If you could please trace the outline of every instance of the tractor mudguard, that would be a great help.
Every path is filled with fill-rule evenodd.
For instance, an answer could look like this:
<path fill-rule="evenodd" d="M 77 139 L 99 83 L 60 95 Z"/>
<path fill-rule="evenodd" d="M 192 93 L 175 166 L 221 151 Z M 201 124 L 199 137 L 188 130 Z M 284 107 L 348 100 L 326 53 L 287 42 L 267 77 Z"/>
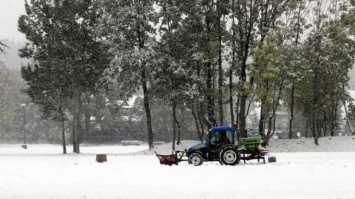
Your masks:
<path fill-rule="evenodd" d="M 199 151 L 204 150 L 202 149 L 207 148 L 207 143 L 202 143 L 197 145 L 196 145 L 189 148 L 188 147 L 187 153 L 189 154 Z"/>

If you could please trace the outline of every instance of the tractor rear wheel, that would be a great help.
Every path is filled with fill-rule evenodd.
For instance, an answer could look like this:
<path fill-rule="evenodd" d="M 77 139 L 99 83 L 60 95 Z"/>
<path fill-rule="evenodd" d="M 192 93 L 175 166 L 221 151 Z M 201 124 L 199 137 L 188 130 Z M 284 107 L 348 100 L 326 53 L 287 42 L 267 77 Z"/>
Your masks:
<path fill-rule="evenodd" d="M 238 164 L 240 160 L 240 156 L 239 152 L 235 149 L 229 148 L 231 149 L 227 149 L 223 151 L 220 158 L 224 165 L 234 165 Z"/>
<path fill-rule="evenodd" d="M 187 163 L 192 164 L 195 166 L 199 166 L 203 164 L 203 158 L 201 154 L 197 153 L 193 153 L 189 156 L 188 161 L 189 162 Z"/>

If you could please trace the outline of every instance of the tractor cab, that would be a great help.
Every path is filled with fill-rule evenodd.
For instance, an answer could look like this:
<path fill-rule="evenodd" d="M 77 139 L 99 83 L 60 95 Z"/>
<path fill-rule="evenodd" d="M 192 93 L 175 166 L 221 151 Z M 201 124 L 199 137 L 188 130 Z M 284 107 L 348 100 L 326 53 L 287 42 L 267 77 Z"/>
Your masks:
<path fill-rule="evenodd" d="M 217 147 L 221 147 L 225 145 L 230 144 L 234 145 L 235 141 L 234 136 L 235 138 L 235 134 L 236 128 L 232 127 L 215 127 L 211 128 L 208 134 L 206 142 L 208 144 L 212 147 L 214 146 Z"/>

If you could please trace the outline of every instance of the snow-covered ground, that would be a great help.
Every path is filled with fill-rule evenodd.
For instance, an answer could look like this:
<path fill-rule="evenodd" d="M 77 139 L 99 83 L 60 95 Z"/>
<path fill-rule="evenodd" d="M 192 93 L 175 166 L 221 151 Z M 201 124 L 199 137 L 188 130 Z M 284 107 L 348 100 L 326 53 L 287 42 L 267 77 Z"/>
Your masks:
<path fill-rule="evenodd" d="M 160 165 L 159 161 L 152 151 L 147 150 L 147 145 L 137 146 L 81 146 L 81 154 L 61 154 L 62 147 L 58 145 L 35 145 L 29 144 L 27 150 L 21 148 L 21 145 L 0 145 L 0 198 L 126 198 L 274 198 L 340 198 L 348 199 L 355 198 L 355 137 L 338 137 L 336 138 L 320 138 L 321 147 L 314 147 L 311 139 L 287 140 L 272 141 L 270 149 L 272 155 L 277 156 L 277 162 L 262 164 L 254 160 L 234 166 L 222 166 L 216 162 L 205 163 L 199 167 L 195 167 L 182 161 L 178 166 L 168 166 Z M 171 151 L 171 144 L 155 146 L 158 153 L 167 154 Z M 103 163 L 97 163 L 94 156 L 98 153 L 107 153 L 108 162 Z M 182 149 L 197 142 L 195 141 L 183 141 Z"/>

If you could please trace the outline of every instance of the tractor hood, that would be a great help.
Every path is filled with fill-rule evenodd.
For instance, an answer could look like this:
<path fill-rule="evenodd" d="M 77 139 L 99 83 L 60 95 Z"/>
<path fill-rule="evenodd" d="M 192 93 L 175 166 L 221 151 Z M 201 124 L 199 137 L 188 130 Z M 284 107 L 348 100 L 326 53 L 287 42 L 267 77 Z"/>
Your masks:
<path fill-rule="evenodd" d="M 188 153 L 192 153 L 200 150 L 204 148 L 207 148 L 209 143 L 207 142 L 199 144 L 198 144 L 194 146 L 188 148 L 187 151 Z"/>

